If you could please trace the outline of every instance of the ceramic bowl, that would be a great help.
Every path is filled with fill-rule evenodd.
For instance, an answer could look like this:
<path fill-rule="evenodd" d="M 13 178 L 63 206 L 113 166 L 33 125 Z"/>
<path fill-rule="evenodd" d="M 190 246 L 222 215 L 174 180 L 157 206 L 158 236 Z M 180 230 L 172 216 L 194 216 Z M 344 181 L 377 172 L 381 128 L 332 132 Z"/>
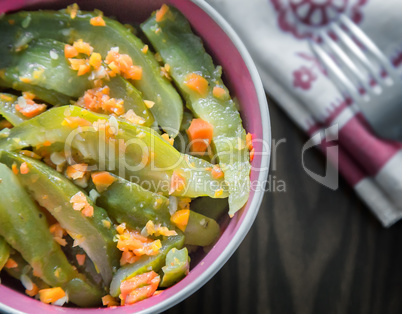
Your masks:
<path fill-rule="evenodd" d="M 269 163 L 269 151 L 271 136 L 268 108 L 265 93 L 254 63 L 242 42 L 225 20 L 207 3 L 203 1 L 175 0 L 121 0 L 117 1 L 99 0 L 77 1 L 81 9 L 88 10 L 96 8 L 102 10 L 106 16 L 115 16 L 120 21 L 126 23 L 139 23 L 145 20 L 150 14 L 164 3 L 171 4 L 180 10 L 190 22 L 194 30 L 203 40 L 208 51 L 213 57 L 215 63 L 223 67 L 223 78 L 231 93 L 238 101 L 244 126 L 248 132 L 254 134 L 255 157 L 252 163 L 251 181 L 260 187 L 252 190 L 248 201 L 244 208 L 232 218 L 228 218 L 221 223 L 222 229 L 221 237 L 208 253 L 196 257 L 193 267 L 188 275 L 181 281 L 158 295 L 130 306 L 111 308 L 90 309 L 70 308 L 60 307 L 44 304 L 8 287 L 5 281 L 0 286 L 0 310 L 8 312 L 43 313 L 56 313 L 75 314 L 80 313 L 91 314 L 95 312 L 116 313 L 154 313 L 164 311 L 188 297 L 208 281 L 225 263 L 238 247 L 251 227 L 259 209 L 264 193 L 261 186 L 267 179 Z M 23 9 L 35 9 L 44 8 L 56 9 L 65 8 L 72 1 L 20 0 L 2 0 L 0 4 L 0 13 Z"/>

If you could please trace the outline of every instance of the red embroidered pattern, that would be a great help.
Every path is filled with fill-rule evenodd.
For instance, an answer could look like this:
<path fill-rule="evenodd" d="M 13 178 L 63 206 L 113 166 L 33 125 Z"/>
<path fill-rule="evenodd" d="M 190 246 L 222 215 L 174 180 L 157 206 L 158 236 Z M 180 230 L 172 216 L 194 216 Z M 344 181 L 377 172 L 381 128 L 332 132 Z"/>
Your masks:
<path fill-rule="evenodd" d="M 295 37 L 300 39 L 310 37 L 314 32 L 317 29 L 324 26 L 337 19 L 338 15 L 345 12 L 355 23 L 359 23 L 362 18 L 361 7 L 369 0 L 270 0 L 278 14 L 278 22 L 279 26 L 283 31 L 292 33 Z"/>

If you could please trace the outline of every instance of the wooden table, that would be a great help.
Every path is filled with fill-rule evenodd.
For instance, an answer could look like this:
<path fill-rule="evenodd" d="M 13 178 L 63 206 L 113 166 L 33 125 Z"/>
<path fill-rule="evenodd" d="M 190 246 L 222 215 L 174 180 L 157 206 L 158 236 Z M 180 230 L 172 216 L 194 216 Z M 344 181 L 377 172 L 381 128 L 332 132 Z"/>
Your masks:
<path fill-rule="evenodd" d="M 301 149 L 307 138 L 271 100 L 270 107 L 273 140 L 287 139 L 285 143 L 278 146 L 276 170 L 270 170 L 270 175 L 286 183 L 286 192 L 267 192 L 256 220 L 251 230 L 236 252 L 226 264 L 209 282 L 193 295 L 167 312 L 171 314 L 176 313 L 225 313 L 229 314 L 268 313 L 282 314 L 295 313 L 382 313 L 402 313 L 402 223 L 398 223 L 389 229 L 384 230 L 344 180 L 340 180 L 340 189 L 333 191 L 319 184 L 307 175 L 301 165 Z M 307 165 L 313 169 L 321 169 L 324 174 L 325 160 L 319 151 L 313 149 L 308 155 Z"/>

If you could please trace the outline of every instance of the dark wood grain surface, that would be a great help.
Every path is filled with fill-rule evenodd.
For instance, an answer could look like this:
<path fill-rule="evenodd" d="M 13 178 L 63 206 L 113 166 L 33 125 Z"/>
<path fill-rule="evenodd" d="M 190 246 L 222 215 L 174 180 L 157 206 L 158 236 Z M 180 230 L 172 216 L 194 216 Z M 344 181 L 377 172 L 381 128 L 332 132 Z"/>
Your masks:
<path fill-rule="evenodd" d="M 286 139 L 277 148 L 276 169 L 271 169 L 271 176 L 275 176 L 275 181 L 283 180 L 286 185 L 286 192 L 267 192 L 256 220 L 251 230 L 236 252 L 222 269 L 204 286 L 189 298 L 168 311 L 169 314 L 184 313 L 302 313 L 402 313 L 402 223 L 398 223 L 389 229 L 383 229 L 343 179 L 340 183 L 340 189 L 333 191 L 319 184 L 307 175 L 301 166 L 301 153 L 302 147 L 307 138 L 271 100 L 270 109 L 272 125 L 272 136 L 274 140 Z M 319 151 L 313 149 L 307 156 L 307 164 L 309 168 L 324 172 L 325 160 Z"/>

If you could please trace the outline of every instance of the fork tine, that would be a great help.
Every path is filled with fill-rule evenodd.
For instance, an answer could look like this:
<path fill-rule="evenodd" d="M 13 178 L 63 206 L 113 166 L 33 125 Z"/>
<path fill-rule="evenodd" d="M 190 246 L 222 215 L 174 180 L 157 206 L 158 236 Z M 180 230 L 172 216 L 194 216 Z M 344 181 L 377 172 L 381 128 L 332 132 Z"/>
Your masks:
<path fill-rule="evenodd" d="M 311 48 L 317 56 L 321 62 L 327 69 L 334 78 L 340 87 L 341 90 L 345 90 L 352 98 L 355 102 L 359 102 L 362 98 L 358 91 L 352 82 L 350 81 L 339 67 L 325 51 L 325 50 L 316 43 L 309 39 L 309 44 Z"/>
<path fill-rule="evenodd" d="M 341 15 L 340 20 L 350 31 L 363 45 L 365 45 L 368 50 L 376 57 L 378 61 L 392 79 L 397 79 L 398 77 L 390 63 L 385 56 L 379 49 L 375 43 L 357 26 L 345 15 Z"/>
<path fill-rule="evenodd" d="M 369 85 L 366 79 L 353 62 L 339 46 L 327 35 L 326 31 L 321 31 L 320 35 L 324 42 L 327 46 L 338 58 L 343 64 L 352 74 L 359 82 L 364 88 L 367 92 L 374 92 L 374 91 Z"/>
<path fill-rule="evenodd" d="M 336 24 L 334 23 L 332 27 L 332 29 L 337 37 L 342 41 L 357 58 L 362 65 L 367 69 L 377 82 L 379 85 L 383 81 L 379 74 L 374 68 L 371 64 L 369 60 L 362 51 L 357 45 L 349 36 L 349 35 Z"/>

